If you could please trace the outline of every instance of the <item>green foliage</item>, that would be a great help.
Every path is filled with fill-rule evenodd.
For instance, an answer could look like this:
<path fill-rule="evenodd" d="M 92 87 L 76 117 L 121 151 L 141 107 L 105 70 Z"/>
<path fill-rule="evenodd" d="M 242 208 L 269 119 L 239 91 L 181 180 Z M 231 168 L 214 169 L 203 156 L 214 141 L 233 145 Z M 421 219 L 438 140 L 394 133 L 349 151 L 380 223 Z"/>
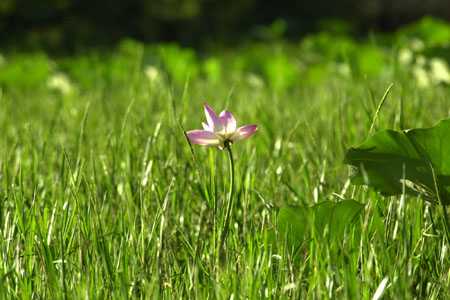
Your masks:
<path fill-rule="evenodd" d="M 372 186 L 386 195 L 400 195 L 405 191 L 410 193 L 423 195 L 427 200 L 438 201 L 435 184 L 435 180 L 442 200 L 445 204 L 450 204 L 450 161 L 447 157 L 450 157 L 450 118 L 430 128 L 413 129 L 405 131 L 384 130 L 374 134 L 359 146 L 351 149 L 346 153 L 345 162 L 355 167 L 353 178 L 355 184 L 364 184 Z"/>
<path fill-rule="evenodd" d="M 298 66 L 297 66 L 284 55 L 280 53 L 276 53 L 271 59 L 265 59 L 262 67 L 263 73 L 272 87 L 276 90 L 280 91 L 291 87 L 298 82 L 299 76 L 298 77 L 299 70 Z"/>
<path fill-rule="evenodd" d="M 330 60 L 334 60 L 341 61 L 348 59 L 350 55 L 358 51 L 358 45 L 353 39 L 346 35 L 338 34 L 333 34 L 329 32 L 325 31 L 317 34 L 308 36 L 301 42 L 300 46 L 305 55 L 309 55 L 320 56 Z"/>
<path fill-rule="evenodd" d="M 430 17 L 425 17 L 425 18 L 404 28 L 399 30 L 398 35 L 400 39 L 405 39 L 418 38 L 425 42 L 426 45 L 430 47 L 439 46 L 447 46 L 450 42 L 450 26 L 447 22 L 437 19 Z"/>
<path fill-rule="evenodd" d="M 197 74 L 198 76 L 199 69 L 195 52 L 191 49 L 181 48 L 175 44 L 170 44 L 166 45 L 161 45 L 157 50 L 163 66 L 171 78 L 178 84 L 184 84 L 185 80 L 196 78 Z"/>
<path fill-rule="evenodd" d="M 288 243 L 289 247 L 297 247 L 308 242 L 311 237 L 311 231 L 314 231 L 312 235 L 319 239 L 325 238 L 328 242 L 342 240 L 346 231 L 356 225 L 356 221 L 363 211 L 364 205 L 354 200 L 343 200 L 338 202 L 324 201 L 310 207 L 300 206 L 286 206 L 281 208 L 278 215 L 278 234 L 280 238 L 279 242 L 284 240 Z"/>
<path fill-rule="evenodd" d="M 222 77 L 222 67 L 221 62 L 218 58 L 212 57 L 210 57 L 204 61 L 202 67 L 205 74 L 208 80 L 214 83 L 219 83 Z"/>
<path fill-rule="evenodd" d="M 35 88 L 39 86 L 45 85 L 47 79 L 52 69 L 52 63 L 45 54 L 37 53 L 38 54 L 16 55 L 12 57 L 8 57 L 8 59 L 0 68 L 0 83 L 8 87 L 29 88 Z"/>
<path fill-rule="evenodd" d="M 269 25 L 267 26 L 263 26 L 259 27 L 257 31 L 259 36 L 264 39 L 271 40 L 277 40 L 283 38 L 286 32 L 287 28 L 287 24 L 285 20 L 281 19 L 277 19 Z"/>
<path fill-rule="evenodd" d="M 6 14 L 12 11 L 15 5 L 16 0 L 5 0 L 0 2 L 0 17 L 2 14 Z"/>
<path fill-rule="evenodd" d="M 378 47 L 372 46 L 362 46 L 364 47 L 359 47 L 355 53 L 356 65 L 361 75 L 372 76 L 376 76 L 382 73 L 383 69 L 386 68 L 386 59 L 382 49 Z"/>

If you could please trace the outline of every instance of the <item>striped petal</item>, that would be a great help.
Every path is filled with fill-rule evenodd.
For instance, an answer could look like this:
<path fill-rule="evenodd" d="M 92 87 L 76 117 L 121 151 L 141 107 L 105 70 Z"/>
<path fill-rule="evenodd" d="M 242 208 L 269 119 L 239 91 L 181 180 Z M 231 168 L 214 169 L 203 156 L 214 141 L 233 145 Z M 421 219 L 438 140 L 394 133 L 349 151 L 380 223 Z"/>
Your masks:
<path fill-rule="evenodd" d="M 220 119 L 214 111 L 209 105 L 205 103 L 204 105 L 204 109 L 207 122 L 208 125 L 210 129 L 214 131 L 218 131 L 222 130 L 222 127 Z"/>
<path fill-rule="evenodd" d="M 236 131 L 237 125 L 236 119 L 234 117 L 231 112 L 226 111 L 222 111 L 219 116 L 220 121 L 225 133 L 232 133 Z"/>
<path fill-rule="evenodd" d="M 231 137 L 232 141 L 237 141 L 242 140 L 248 138 L 254 134 L 257 130 L 257 125 L 244 125 L 246 126 L 239 127 L 236 131 L 236 133 Z"/>
<path fill-rule="evenodd" d="M 220 143 L 220 141 L 214 133 L 209 131 L 203 130 L 191 130 L 186 133 L 191 143 L 194 144 L 209 146 L 218 146 Z"/>

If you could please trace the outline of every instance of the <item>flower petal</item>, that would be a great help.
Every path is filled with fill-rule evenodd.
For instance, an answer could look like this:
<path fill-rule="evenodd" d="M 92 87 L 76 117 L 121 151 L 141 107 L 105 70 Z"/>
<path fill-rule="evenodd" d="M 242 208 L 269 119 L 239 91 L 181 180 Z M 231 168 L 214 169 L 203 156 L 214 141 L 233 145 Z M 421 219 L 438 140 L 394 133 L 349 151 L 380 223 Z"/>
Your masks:
<path fill-rule="evenodd" d="M 220 119 L 211 107 L 206 103 L 204 105 L 204 109 L 206 117 L 207 122 L 210 129 L 214 131 L 219 131 L 223 128 L 222 127 Z"/>
<path fill-rule="evenodd" d="M 246 126 L 239 127 L 236 131 L 236 133 L 232 136 L 231 140 L 233 141 L 237 141 L 245 139 L 249 137 L 254 134 L 257 130 L 258 129 L 257 125 L 244 125 Z"/>
<path fill-rule="evenodd" d="M 212 132 L 214 131 L 209 127 L 210 126 L 206 123 L 202 122 L 202 126 L 204 130 Z"/>
<path fill-rule="evenodd" d="M 225 130 L 225 133 L 233 133 L 236 131 L 237 125 L 236 119 L 234 117 L 231 112 L 226 111 L 222 111 L 219 116 L 219 118 L 224 130 Z"/>
<path fill-rule="evenodd" d="M 211 146 L 218 146 L 220 143 L 220 141 L 214 133 L 206 130 L 191 130 L 186 133 L 191 143 L 194 144 L 204 145 Z"/>

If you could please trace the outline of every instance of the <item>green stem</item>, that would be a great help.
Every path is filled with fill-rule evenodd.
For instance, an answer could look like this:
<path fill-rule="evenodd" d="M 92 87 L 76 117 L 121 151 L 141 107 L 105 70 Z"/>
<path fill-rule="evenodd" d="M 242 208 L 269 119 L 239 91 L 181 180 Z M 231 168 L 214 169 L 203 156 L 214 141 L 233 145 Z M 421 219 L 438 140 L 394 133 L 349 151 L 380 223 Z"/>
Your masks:
<path fill-rule="evenodd" d="M 435 190 L 437 198 L 442 210 L 442 220 L 446 236 L 447 242 L 450 246 L 450 232 L 449 228 L 448 217 L 445 204 L 444 204 L 442 199 L 441 198 L 440 192 L 439 188 L 436 174 L 433 166 L 430 162 L 429 164 L 433 178 Z"/>
<path fill-rule="evenodd" d="M 233 156 L 230 144 L 225 144 L 225 148 L 227 151 L 229 160 L 230 182 L 227 207 L 224 224 L 222 233 L 220 239 L 220 249 L 222 249 L 226 240 L 229 228 L 229 225 L 232 213 L 233 203 L 234 181 L 235 181 L 234 162 Z"/>

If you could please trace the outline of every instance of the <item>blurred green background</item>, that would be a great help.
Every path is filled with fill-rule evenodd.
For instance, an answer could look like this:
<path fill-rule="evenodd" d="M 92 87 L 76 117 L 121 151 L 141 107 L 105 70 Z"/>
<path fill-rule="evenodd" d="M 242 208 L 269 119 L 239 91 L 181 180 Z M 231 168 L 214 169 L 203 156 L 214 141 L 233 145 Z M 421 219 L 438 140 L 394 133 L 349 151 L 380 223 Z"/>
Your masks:
<path fill-rule="evenodd" d="M 28 49 L 46 49 L 52 51 L 74 51 L 84 47 L 100 46 L 113 44 L 125 37 L 130 37 L 144 42 L 175 41 L 183 45 L 194 46 L 220 42 L 233 43 L 244 38 L 260 39 L 275 34 L 282 34 L 286 37 L 296 38 L 308 32 L 322 30 L 332 27 L 336 30 L 351 30 L 356 34 L 371 31 L 390 31 L 427 15 L 450 21 L 450 1 L 446 0 L 423 1 L 419 0 L 343 0 L 339 1 L 323 0 L 308 1 L 270 0 L 263 1 L 251 0 L 228 1 L 224 0 L 111 0 L 107 1 L 93 0 L 0 0 L 0 47 Z M 278 20 L 277 26 L 271 31 L 264 30 L 266 26 Z M 324 21 L 333 19 L 345 20 L 343 23 Z"/>
<path fill-rule="evenodd" d="M 290 95 L 295 88 L 318 86 L 337 80 L 396 80 L 400 77 L 411 79 L 421 88 L 450 84 L 449 64 L 450 60 L 450 1 L 435 0 L 424 3 L 414 0 L 399 0 L 394 3 L 379 0 L 309 1 L 270 1 L 146 0 L 111 1 L 55 0 L 28 1 L 22 0 L 0 0 L 0 87 L 5 91 L 18 90 L 21 95 L 29 91 L 34 96 L 39 89 L 45 94 L 50 89 L 73 95 L 101 88 L 130 89 L 129 72 L 135 72 L 137 79 L 152 82 L 157 79 L 159 85 L 183 91 L 187 81 L 230 88 L 243 83 Z"/>

